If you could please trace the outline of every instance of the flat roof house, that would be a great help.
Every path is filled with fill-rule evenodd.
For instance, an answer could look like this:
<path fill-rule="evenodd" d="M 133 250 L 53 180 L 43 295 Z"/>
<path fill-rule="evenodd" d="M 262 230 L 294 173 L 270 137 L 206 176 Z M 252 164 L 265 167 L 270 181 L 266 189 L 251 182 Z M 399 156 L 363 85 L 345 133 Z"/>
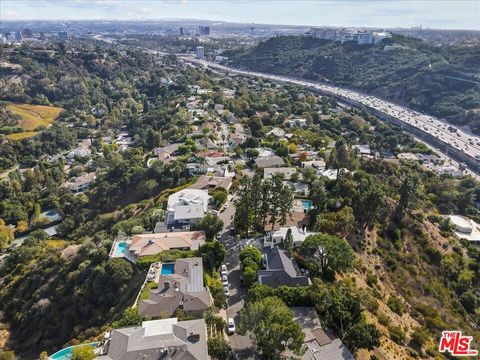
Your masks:
<path fill-rule="evenodd" d="M 143 234 L 134 235 L 131 240 L 128 250 L 136 257 L 151 255 L 155 255 L 166 250 L 197 250 L 201 245 L 205 244 L 206 237 L 204 231 L 189 231 L 187 232 L 167 232 Z"/>
<path fill-rule="evenodd" d="M 297 172 L 296 168 L 292 167 L 280 167 L 282 168 L 272 167 L 274 168 L 266 167 L 268 168 L 264 168 L 264 179 L 269 179 L 273 178 L 273 176 L 278 174 L 283 176 L 284 180 L 290 180 L 293 174 Z"/>
<path fill-rule="evenodd" d="M 256 166 L 259 168 L 280 167 L 284 165 L 285 164 L 284 160 L 280 157 L 276 155 L 272 156 L 258 157 L 255 161 Z"/>
<path fill-rule="evenodd" d="M 150 316 L 155 317 L 164 314 L 174 314 L 177 309 L 181 309 L 188 314 L 200 314 L 213 305 L 213 300 L 208 289 L 204 286 L 202 258 L 197 257 L 195 258 L 185 258 L 176 260 L 172 270 L 171 264 L 162 263 L 155 282 L 158 284 L 158 288 L 150 290 L 148 298 L 139 302 L 139 314 L 143 316 Z"/>
<path fill-rule="evenodd" d="M 282 285 L 291 286 L 307 286 L 311 284 L 310 280 L 307 276 L 299 274 L 291 258 L 282 250 L 275 246 L 274 246 L 263 255 L 263 262 L 265 266 L 266 270 L 259 270 L 258 275 L 258 280 L 260 284 L 267 285 L 274 288 Z"/>
<path fill-rule="evenodd" d="M 297 126 L 301 128 L 303 128 L 307 127 L 307 120 L 302 118 L 295 118 L 287 120 L 289 127 L 293 127 Z"/>
<path fill-rule="evenodd" d="M 272 232 L 265 237 L 264 244 L 265 247 L 275 245 L 282 244 L 286 237 L 288 230 L 290 229 L 292 234 L 293 240 L 293 246 L 297 247 L 301 246 L 307 237 L 311 235 L 315 235 L 318 233 L 313 232 L 309 232 L 300 228 L 296 226 L 290 226 L 288 227 L 281 227 L 277 230 Z"/>
<path fill-rule="evenodd" d="M 480 225 L 474 221 L 466 217 L 458 215 L 450 215 L 449 218 L 455 227 L 453 231 L 454 235 L 459 239 L 466 239 L 470 242 L 476 244 L 480 244 Z"/>
<path fill-rule="evenodd" d="M 207 341 L 206 324 L 204 319 L 180 321 L 176 318 L 169 318 L 160 320 L 146 321 L 140 326 L 117 329 L 112 330 L 110 336 L 106 341 L 102 349 L 102 355 L 95 357 L 99 360 L 134 360 L 138 359 L 149 360 L 165 359 L 178 360 L 207 360 L 211 358 L 208 354 Z"/>
<path fill-rule="evenodd" d="M 167 214 L 166 221 L 167 225 L 172 226 L 178 225 L 183 226 L 188 226 L 193 224 L 204 217 L 208 209 L 208 204 L 211 197 L 208 194 L 208 190 L 190 189 L 186 188 L 169 196 L 167 203 Z"/>

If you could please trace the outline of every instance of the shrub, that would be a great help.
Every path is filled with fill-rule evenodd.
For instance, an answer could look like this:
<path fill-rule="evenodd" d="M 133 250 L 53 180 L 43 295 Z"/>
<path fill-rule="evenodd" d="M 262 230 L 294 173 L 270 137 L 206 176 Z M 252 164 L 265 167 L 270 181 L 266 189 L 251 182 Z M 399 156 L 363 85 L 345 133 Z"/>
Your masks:
<path fill-rule="evenodd" d="M 390 323 L 390 319 L 387 315 L 382 312 L 381 312 L 377 314 L 377 318 L 380 324 L 384 326 L 388 326 Z"/>
<path fill-rule="evenodd" d="M 391 339 L 398 344 L 402 345 L 404 344 L 406 339 L 406 335 L 402 329 L 400 327 L 396 326 L 389 326 L 388 328 L 390 336 Z"/>
<path fill-rule="evenodd" d="M 366 276 L 366 281 L 369 286 L 372 287 L 376 284 L 377 284 L 378 280 L 377 276 L 370 271 L 369 271 Z"/>
<path fill-rule="evenodd" d="M 137 326 L 141 325 L 142 321 L 142 317 L 138 314 L 138 312 L 136 308 L 128 308 L 111 324 L 114 329 L 133 326 Z"/>
<path fill-rule="evenodd" d="M 214 358 L 220 360 L 227 360 L 229 357 L 231 350 L 231 348 L 229 344 L 223 336 L 217 336 L 208 340 L 208 354 Z"/>
<path fill-rule="evenodd" d="M 402 303 L 400 298 L 394 295 L 390 296 L 387 302 L 388 307 L 394 312 L 401 316 L 404 312 L 404 307 Z"/>
<path fill-rule="evenodd" d="M 421 349 L 426 342 L 427 342 L 429 338 L 429 334 L 428 333 L 424 328 L 420 327 L 416 328 L 415 328 L 412 334 L 410 344 L 413 347 L 417 349 Z"/>

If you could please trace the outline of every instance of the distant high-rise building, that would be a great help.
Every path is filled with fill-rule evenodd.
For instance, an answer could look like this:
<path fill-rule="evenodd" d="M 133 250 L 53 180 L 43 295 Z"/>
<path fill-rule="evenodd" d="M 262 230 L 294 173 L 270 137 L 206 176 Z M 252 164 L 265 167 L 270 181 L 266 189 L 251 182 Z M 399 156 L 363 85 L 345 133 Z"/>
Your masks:
<path fill-rule="evenodd" d="M 210 27 L 208 26 L 199 26 L 199 35 L 210 35 Z"/>
<path fill-rule="evenodd" d="M 60 31 L 59 33 L 58 31 L 58 38 L 60 41 L 64 41 L 68 40 L 69 36 L 68 38 L 68 32 L 64 31 Z"/>
<path fill-rule="evenodd" d="M 24 29 L 22 32 L 23 37 L 28 38 L 34 37 L 33 36 L 33 32 L 29 29 Z"/>
<path fill-rule="evenodd" d="M 18 29 L 15 33 L 15 40 L 17 41 L 21 41 L 23 40 L 23 36 L 21 31 L 19 30 Z"/>
<path fill-rule="evenodd" d="M 179 29 L 179 33 L 182 37 L 184 34 L 184 29 L 185 28 L 181 27 Z"/>
<path fill-rule="evenodd" d="M 360 32 L 357 32 L 354 36 L 354 41 L 356 38 L 357 44 L 361 45 L 368 44 L 372 44 L 373 42 L 373 33 L 370 31 L 364 31 Z"/>
<path fill-rule="evenodd" d="M 196 55 L 198 59 L 204 59 L 205 57 L 204 51 L 204 47 L 200 46 L 199 45 L 196 49 L 197 54 Z"/>
<path fill-rule="evenodd" d="M 250 27 L 249 30 L 249 35 L 252 36 L 254 35 L 254 32 L 255 28 L 254 27 Z"/>
<path fill-rule="evenodd" d="M 39 36 L 40 40 L 45 40 L 46 39 L 45 34 L 44 32 L 40 32 Z"/>

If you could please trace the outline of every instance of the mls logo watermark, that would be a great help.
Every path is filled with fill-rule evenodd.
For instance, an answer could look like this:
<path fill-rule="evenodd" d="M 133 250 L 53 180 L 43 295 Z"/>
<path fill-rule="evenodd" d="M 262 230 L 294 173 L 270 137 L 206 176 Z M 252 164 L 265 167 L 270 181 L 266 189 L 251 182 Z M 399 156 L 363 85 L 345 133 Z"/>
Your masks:
<path fill-rule="evenodd" d="M 462 331 L 443 331 L 442 334 L 439 345 L 439 352 L 443 353 L 447 351 L 451 353 L 451 355 L 456 356 L 477 356 L 479 351 L 470 349 L 471 342 L 474 338 L 470 336 L 462 336 Z"/>

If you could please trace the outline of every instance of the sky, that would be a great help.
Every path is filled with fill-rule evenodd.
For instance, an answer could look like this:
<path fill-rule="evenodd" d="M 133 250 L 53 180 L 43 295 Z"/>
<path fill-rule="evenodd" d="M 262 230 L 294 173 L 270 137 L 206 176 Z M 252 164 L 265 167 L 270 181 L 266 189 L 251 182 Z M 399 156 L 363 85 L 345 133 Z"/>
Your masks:
<path fill-rule="evenodd" d="M 37 19 L 42 20 L 56 19 L 61 20 L 135 20 L 174 19 L 194 19 L 249 23 L 319 26 L 376 27 L 409 27 L 422 25 L 424 27 L 448 29 L 469 29 L 480 30 L 480 0 L 306 0 L 279 1 L 275 0 L 114 0 L 0 0 L 0 21 L 7 20 Z"/>

